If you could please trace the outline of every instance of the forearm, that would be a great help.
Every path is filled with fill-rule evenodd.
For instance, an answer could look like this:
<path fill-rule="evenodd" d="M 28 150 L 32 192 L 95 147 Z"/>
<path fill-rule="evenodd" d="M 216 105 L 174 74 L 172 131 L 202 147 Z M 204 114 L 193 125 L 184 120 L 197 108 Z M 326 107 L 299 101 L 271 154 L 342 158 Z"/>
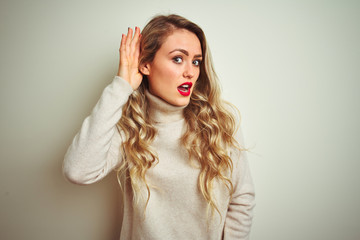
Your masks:
<path fill-rule="evenodd" d="M 226 218 L 225 223 L 224 236 L 224 240 L 236 239 L 241 240 L 249 239 L 250 232 L 252 223 L 253 214 L 253 210 L 255 206 L 255 192 L 248 161 L 247 156 L 246 150 L 242 150 L 234 149 L 231 155 L 232 160 L 234 164 L 234 168 L 233 175 L 232 179 L 234 187 L 234 192 L 230 201 Z M 244 142 L 242 133 L 240 128 L 239 131 L 236 135 L 236 139 L 240 145 L 240 147 L 244 148 Z"/>
<path fill-rule="evenodd" d="M 233 239 L 242 240 L 249 239 L 250 232 L 252 224 L 253 212 L 255 205 L 255 193 L 250 174 L 246 174 L 245 178 L 242 180 L 241 189 L 237 189 L 229 205 L 227 214 L 225 222 L 224 236 L 224 240 L 229 240 Z"/>
<path fill-rule="evenodd" d="M 112 169 L 117 165 L 120 157 L 120 152 L 121 138 L 116 126 L 117 123 L 121 117 L 122 109 L 123 105 L 127 102 L 128 98 L 133 91 L 130 85 L 125 81 L 119 77 L 115 77 L 111 83 L 104 90 L 99 100 L 90 114 L 84 121 L 79 132 L 75 136 L 65 155 L 63 166 L 64 175 L 72 182 L 80 184 L 87 184 L 98 181 L 102 178 Z"/>

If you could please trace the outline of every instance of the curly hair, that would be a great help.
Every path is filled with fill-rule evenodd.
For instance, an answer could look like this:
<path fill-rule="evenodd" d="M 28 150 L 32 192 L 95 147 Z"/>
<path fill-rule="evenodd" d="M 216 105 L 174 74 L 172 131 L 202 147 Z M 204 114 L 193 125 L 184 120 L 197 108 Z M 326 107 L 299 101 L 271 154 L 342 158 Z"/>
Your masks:
<path fill-rule="evenodd" d="M 200 74 L 195 86 L 188 105 L 183 111 L 187 129 L 180 141 L 188 153 L 190 162 L 197 161 L 200 168 L 200 173 L 198 179 L 198 186 L 204 198 L 214 213 L 214 209 L 221 215 L 212 194 L 214 180 L 221 180 L 227 188 L 231 198 L 233 191 L 233 185 L 231 181 L 231 175 L 227 174 L 232 172 L 233 164 L 228 151 L 229 147 L 239 147 L 233 136 L 236 128 L 234 115 L 229 110 L 228 103 L 220 99 L 220 89 L 217 77 L 213 67 L 211 55 L 202 29 L 192 22 L 180 16 L 172 14 L 167 16 L 161 15 L 154 17 L 145 27 L 142 32 L 142 37 L 140 45 L 140 54 L 139 65 L 152 62 L 157 52 L 166 38 L 174 31 L 178 29 L 185 29 L 195 34 L 200 42 L 204 59 L 200 66 Z M 150 198 L 150 189 L 145 177 L 147 170 L 158 161 L 156 150 L 150 146 L 156 136 L 157 132 L 148 115 L 148 102 L 145 95 L 145 91 L 148 87 L 148 81 L 145 75 L 143 80 L 138 89 L 133 92 L 123 109 L 122 116 L 118 123 L 119 128 L 124 134 L 124 141 L 122 147 L 124 159 L 123 163 L 119 170 L 118 177 L 120 170 L 128 169 L 135 200 L 139 202 L 139 193 L 142 183 L 146 186 L 148 194 L 145 209 Z"/>

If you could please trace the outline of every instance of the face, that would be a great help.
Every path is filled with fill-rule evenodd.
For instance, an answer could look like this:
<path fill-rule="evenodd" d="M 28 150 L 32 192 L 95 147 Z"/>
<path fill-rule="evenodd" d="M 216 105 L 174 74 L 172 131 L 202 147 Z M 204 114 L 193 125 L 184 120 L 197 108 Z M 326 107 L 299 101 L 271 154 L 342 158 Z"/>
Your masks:
<path fill-rule="evenodd" d="M 202 53 L 200 41 L 194 33 L 184 29 L 175 30 L 175 31 L 167 37 L 161 47 L 156 53 L 152 62 L 145 65 L 145 73 L 148 77 L 149 83 L 149 91 L 154 95 L 159 97 L 169 103 L 176 106 L 186 106 L 189 102 L 192 91 L 200 73 L 200 64 L 202 60 Z"/>

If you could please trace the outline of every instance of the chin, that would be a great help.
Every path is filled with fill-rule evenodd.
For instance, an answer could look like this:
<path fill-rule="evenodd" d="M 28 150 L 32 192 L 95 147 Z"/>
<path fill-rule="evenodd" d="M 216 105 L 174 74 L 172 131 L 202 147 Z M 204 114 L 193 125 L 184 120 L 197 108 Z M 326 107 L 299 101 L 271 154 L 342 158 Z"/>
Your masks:
<path fill-rule="evenodd" d="M 187 106 L 188 105 L 190 100 L 190 96 L 186 97 L 187 98 L 183 97 L 182 97 L 178 99 L 175 99 L 171 101 L 167 101 L 169 104 L 180 107 L 185 106 Z"/>
<path fill-rule="evenodd" d="M 170 104 L 176 106 L 180 107 L 187 106 L 189 103 L 189 99 L 187 100 L 182 100 L 171 102 L 169 102 Z"/>

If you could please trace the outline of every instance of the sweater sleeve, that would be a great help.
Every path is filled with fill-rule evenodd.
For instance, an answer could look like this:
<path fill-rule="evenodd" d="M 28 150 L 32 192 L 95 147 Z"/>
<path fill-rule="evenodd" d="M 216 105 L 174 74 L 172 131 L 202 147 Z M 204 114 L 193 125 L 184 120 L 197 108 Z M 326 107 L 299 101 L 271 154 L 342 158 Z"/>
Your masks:
<path fill-rule="evenodd" d="M 253 211 L 254 206 L 255 208 L 255 195 L 253 183 L 249 168 L 246 151 L 241 151 L 236 149 L 231 152 L 231 157 L 234 165 L 233 174 L 232 178 L 234 187 L 234 192 L 228 208 L 228 210 L 225 221 L 224 234 L 224 240 L 248 240 L 252 223 Z M 235 136 L 235 138 L 238 142 L 243 149 L 244 145 L 243 135 L 241 129 L 239 128 Z"/>
<path fill-rule="evenodd" d="M 113 80 L 104 90 L 99 100 L 88 117 L 83 122 L 80 130 L 74 138 L 65 155 L 63 165 L 63 172 L 66 178 L 70 181 L 77 184 L 90 184 L 98 181 L 104 177 L 121 162 L 121 154 L 120 147 L 122 140 L 116 125 L 122 114 L 122 108 L 133 91 L 132 87 L 122 78 L 115 76 Z"/>

